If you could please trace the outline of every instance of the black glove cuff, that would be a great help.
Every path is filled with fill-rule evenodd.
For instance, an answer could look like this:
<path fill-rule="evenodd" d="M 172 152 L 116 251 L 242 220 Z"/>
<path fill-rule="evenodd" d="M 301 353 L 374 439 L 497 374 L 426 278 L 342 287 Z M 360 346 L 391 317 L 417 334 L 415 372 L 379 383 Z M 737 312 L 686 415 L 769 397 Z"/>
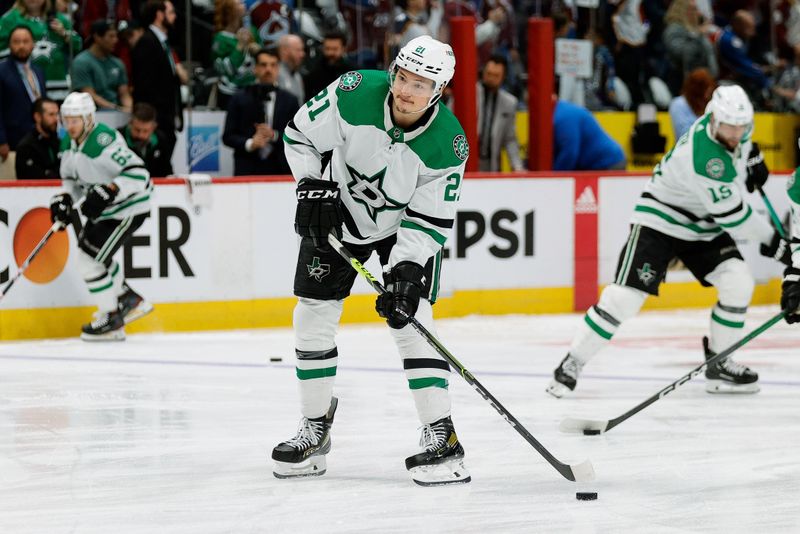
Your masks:
<path fill-rule="evenodd" d="M 296 197 L 299 202 L 338 202 L 340 198 L 340 192 L 338 183 L 330 180 L 325 180 L 310 178 L 303 178 L 298 183 L 296 191 Z"/>

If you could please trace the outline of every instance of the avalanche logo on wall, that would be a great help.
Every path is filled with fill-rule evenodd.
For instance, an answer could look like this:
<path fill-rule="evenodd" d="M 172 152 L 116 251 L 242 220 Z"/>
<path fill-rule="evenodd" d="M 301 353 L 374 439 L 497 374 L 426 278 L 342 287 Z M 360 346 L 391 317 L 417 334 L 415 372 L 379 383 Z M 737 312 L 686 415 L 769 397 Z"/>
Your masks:
<path fill-rule="evenodd" d="M 189 133 L 189 166 L 191 172 L 202 171 L 218 172 L 220 169 L 219 159 L 220 143 L 220 138 L 219 127 L 214 125 L 204 125 L 202 126 L 191 126 Z"/>

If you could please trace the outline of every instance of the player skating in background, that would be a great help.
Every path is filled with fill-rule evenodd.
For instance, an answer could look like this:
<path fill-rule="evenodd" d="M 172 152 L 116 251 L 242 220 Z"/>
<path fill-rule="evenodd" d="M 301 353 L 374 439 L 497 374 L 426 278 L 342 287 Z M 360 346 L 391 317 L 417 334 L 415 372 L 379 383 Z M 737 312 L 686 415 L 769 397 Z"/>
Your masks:
<path fill-rule="evenodd" d="M 792 214 L 790 227 L 791 233 L 791 251 L 792 265 L 785 270 L 782 288 L 781 308 L 788 312 L 786 319 L 789 323 L 800 322 L 800 167 L 798 167 L 793 174 L 788 184 L 788 193 Z M 800 146 L 800 138 L 797 142 Z"/>
<path fill-rule="evenodd" d="M 620 255 L 614 282 L 605 288 L 597 304 L 588 310 L 566 356 L 555 370 L 553 379 L 546 391 L 558 398 L 575 389 L 582 367 L 607 344 L 622 323 L 637 314 L 648 295 L 657 295 L 670 261 L 679 258 L 703 286 L 715 286 L 718 292 L 718 301 L 711 312 L 709 337 L 703 339 L 706 359 L 742 338 L 746 312 L 754 287 L 754 280 L 733 239 L 748 239 L 761 244 L 761 253 L 789 264 L 788 244 L 769 223 L 749 205 L 743 193 L 745 186 L 751 192 L 766 181 L 769 174 L 757 145 L 752 142 L 753 108 L 747 96 L 738 85 L 716 88 L 703 117 L 699 118 L 657 165 L 634 210 L 629 238 Z M 758 374 L 728 358 L 706 368 L 706 391 L 713 393 L 731 392 L 754 393 L 758 391 Z"/>
<path fill-rule="evenodd" d="M 91 323 L 83 325 L 81 339 L 88 340 L 125 340 L 124 325 L 152 311 L 152 306 L 126 284 L 119 265 L 113 258 L 114 254 L 144 221 L 150 212 L 150 200 L 153 190 L 152 182 L 142 160 L 127 147 L 124 140 L 117 131 L 95 120 L 96 107 L 91 96 L 86 93 L 73 92 L 68 95 L 61 107 L 62 122 L 68 134 L 62 141 L 62 155 L 60 171 L 65 192 L 54 196 L 50 205 L 52 219 L 67 225 L 73 216 L 73 201 L 84 199 L 79 211 L 87 218 L 78 235 L 78 265 L 90 293 L 95 299 L 98 309 Z"/>
<path fill-rule="evenodd" d="M 405 460 L 413 480 L 422 485 L 467 482 L 471 479 L 463 464 L 464 451 L 456 435 L 451 417 L 448 387 L 449 366 L 407 323 L 412 315 L 433 333 L 432 306 L 438 292 L 442 247 L 452 228 L 469 149 L 458 119 L 438 100 L 454 73 L 456 59 L 450 46 L 429 37 L 418 37 L 405 45 L 388 71 L 348 72 L 306 103 L 285 130 L 286 157 L 298 182 L 296 230 L 302 236 L 294 283 L 298 302 L 294 312 L 297 375 L 299 382 L 302 418 L 297 436 L 274 447 L 275 475 L 281 478 L 320 475 L 326 471 L 325 456 L 331 447 L 330 432 L 337 401 L 332 392 L 338 359 L 335 335 L 342 311 L 343 300 L 348 296 L 357 273 L 325 241 L 330 230 L 342 236 L 346 247 L 363 263 L 375 252 L 384 268 L 384 281 L 389 292 L 377 298 L 376 309 L 386 319 L 398 349 L 422 427 L 421 452 Z M 365 443 L 380 443 L 379 434 Z"/>

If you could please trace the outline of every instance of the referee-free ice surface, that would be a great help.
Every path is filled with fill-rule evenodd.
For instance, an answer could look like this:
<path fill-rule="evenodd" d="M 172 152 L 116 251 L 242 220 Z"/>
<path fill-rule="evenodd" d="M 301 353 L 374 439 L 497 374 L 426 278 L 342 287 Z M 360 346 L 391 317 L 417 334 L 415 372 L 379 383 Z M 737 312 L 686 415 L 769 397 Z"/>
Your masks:
<path fill-rule="evenodd" d="M 610 418 L 618 416 L 700 363 L 708 311 L 646 312 L 624 325 L 608 348 L 587 365 L 574 395 L 557 401 L 543 393 L 553 370 L 565 353 L 581 315 L 478 317 L 438 321 L 438 336 L 457 358 L 561 461 L 575 463 L 589 456 L 598 475 L 595 483 L 575 484 L 564 479 L 456 374 L 452 375 L 453 416 L 473 479 L 472 484 L 434 488 L 415 487 L 404 468 L 404 458 L 417 451 L 419 425 L 398 356 L 385 325 L 343 326 L 338 334 L 339 360 L 336 394 L 340 398 L 326 476 L 309 479 L 281 481 L 271 475 L 271 447 L 294 435 L 299 418 L 290 329 L 206 333 L 131 335 L 125 343 L 87 344 L 78 339 L 0 343 L 0 533 L 208 533 L 295 532 L 799 532 L 800 522 L 800 326 L 780 323 L 743 348 L 736 358 L 761 373 L 761 391 L 758 395 L 716 396 L 705 393 L 701 376 L 601 437 L 566 435 L 556 430 L 562 417 Z M 755 308 L 748 314 L 748 330 L 776 314 L 777 308 Z M 576 491 L 598 491 L 598 501 L 576 501 Z"/>

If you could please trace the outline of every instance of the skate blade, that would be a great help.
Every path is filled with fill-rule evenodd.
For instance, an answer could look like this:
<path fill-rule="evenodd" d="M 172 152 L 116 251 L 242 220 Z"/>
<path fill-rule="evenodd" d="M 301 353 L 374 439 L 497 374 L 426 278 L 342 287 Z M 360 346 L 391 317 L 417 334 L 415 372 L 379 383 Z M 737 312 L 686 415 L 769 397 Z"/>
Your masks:
<path fill-rule="evenodd" d="M 561 383 L 553 379 L 548 386 L 545 392 L 556 398 L 561 398 L 565 395 L 572 391 L 568 387 Z"/>
<path fill-rule="evenodd" d="M 103 334 L 99 334 L 95 335 L 82 332 L 80 337 L 83 341 L 92 342 L 102 342 L 125 341 L 126 337 L 124 329 L 120 328 L 120 329 Z"/>
<path fill-rule="evenodd" d="M 124 322 L 126 325 L 141 318 L 150 313 L 154 310 L 153 305 L 146 301 L 142 301 L 138 306 L 130 311 L 124 318 Z"/>
<path fill-rule="evenodd" d="M 464 464 L 462 459 L 459 459 L 434 465 L 413 467 L 409 471 L 413 481 L 420 486 L 437 486 L 453 484 L 462 484 L 471 482 L 471 476 Z"/>
<path fill-rule="evenodd" d="M 721 380 L 707 379 L 705 388 L 707 393 L 718 394 L 754 394 L 760 392 L 760 387 L 757 381 L 749 384 L 732 384 L 729 382 Z"/>
<path fill-rule="evenodd" d="M 327 469 L 325 455 L 319 455 L 298 463 L 291 463 L 275 461 L 274 466 L 273 473 L 276 478 L 284 479 L 321 476 L 325 474 Z"/>

